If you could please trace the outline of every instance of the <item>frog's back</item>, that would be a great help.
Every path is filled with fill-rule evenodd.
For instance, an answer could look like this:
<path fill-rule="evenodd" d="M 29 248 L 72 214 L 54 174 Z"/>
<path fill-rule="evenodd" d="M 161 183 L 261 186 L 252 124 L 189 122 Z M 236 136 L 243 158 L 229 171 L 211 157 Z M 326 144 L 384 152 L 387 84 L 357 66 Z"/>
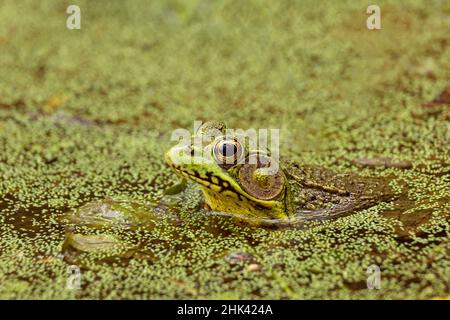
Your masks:
<path fill-rule="evenodd" d="M 336 173 L 333 171 L 325 168 L 314 166 L 307 166 L 290 163 L 285 171 L 288 178 L 291 197 L 290 201 L 290 205 L 294 213 L 294 219 L 297 221 L 302 221 L 328 219 L 346 215 L 372 206 L 384 201 L 388 201 L 392 199 L 393 193 L 389 185 L 389 179 L 368 177 L 364 177 L 351 173 Z"/>

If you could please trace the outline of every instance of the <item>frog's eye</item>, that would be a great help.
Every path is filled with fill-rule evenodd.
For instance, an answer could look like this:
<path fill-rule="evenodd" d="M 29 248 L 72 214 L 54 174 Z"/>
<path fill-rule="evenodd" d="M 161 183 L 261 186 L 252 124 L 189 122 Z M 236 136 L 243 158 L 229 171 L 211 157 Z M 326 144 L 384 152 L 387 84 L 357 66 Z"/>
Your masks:
<path fill-rule="evenodd" d="M 215 144 L 213 152 L 214 152 L 214 157 L 216 161 L 220 166 L 224 168 L 228 168 L 234 165 L 241 159 L 242 153 L 242 147 L 240 143 L 237 139 L 228 139 L 224 140 L 220 140 Z"/>

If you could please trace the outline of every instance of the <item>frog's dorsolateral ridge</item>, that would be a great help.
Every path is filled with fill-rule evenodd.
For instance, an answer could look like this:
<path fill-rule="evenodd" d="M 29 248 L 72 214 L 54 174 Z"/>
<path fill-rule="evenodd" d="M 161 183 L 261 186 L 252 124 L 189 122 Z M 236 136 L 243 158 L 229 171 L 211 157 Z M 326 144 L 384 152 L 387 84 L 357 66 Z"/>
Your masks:
<path fill-rule="evenodd" d="M 194 137 L 200 140 L 205 133 L 216 131 L 215 137 L 207 135 L 201 149 L 194 143 L 174 147 L 165 154 L 167 164 L 177 172 L 197 183 L 202 189 L 206 203 L 212 210 L 250 218 L 286 221 L 324 219 L 338 216 L 374 205 L 391 198 L 392 192 L 385 180 L 358 176 L 350 173 L 338 174 L 324 168 L 304 165 L 287 161 L 281 162 L 276 166 L 272 166 L 276 160 L 271 158 L 269 150 L 252 150 L 246 145 L 239 142 L 244 140 L 224 134 L 224 124 L 219 122 L 208 122 L 203 125 L 206 129 L 198 131 Z M 202 156 L 202 161 L 195 161 L 194 156 Z M 275 171 L 269 169 L 274 167 L 278 169 Z M 212 130 L 216 125 L 218 130 Z M 253 157 L 253 161 L 248 161 Z"/>

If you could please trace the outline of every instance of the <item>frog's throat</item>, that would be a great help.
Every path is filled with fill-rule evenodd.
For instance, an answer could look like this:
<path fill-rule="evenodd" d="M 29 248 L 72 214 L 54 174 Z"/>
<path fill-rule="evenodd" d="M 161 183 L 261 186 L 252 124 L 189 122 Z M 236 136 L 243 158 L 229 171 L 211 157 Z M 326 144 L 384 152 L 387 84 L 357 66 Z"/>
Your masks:
<path fill-rule="evenodd" d="M 220 177 L 208 172 L 204 175 L 194 171 L 187 170 L 171 163 L 171 167 L 184 176 L 200 184 L 205 197 L 206 203 L 210 206 L 212 210 L 233 213 L 238 212 L 242 214 L 246 214 L 257 217 L 273 218 L 278 219 L 288 219 L 285 201 L 285 194 L 277 200 L 261 200 L 251 196 L 244 192 L 240 186 L 229 176 Z"/>
<path fill-rule="evenodd" d="M 224 212 L 237 215 L 243 217 L 249 217 L 259 219 L 268 219 L 287 220 L 289 219 L 286 213 L 284 202 L 274 202 L 273 206 L 269 207 L 265 206 L 260 203 L 256 203 L 243 196 L 240 195 L 234 192 L 229 193 L 228 191 L 218 193 L 209 188 L 201 186 L 204 195 L 205 201 L 212 210 L 220 212 Z"/>

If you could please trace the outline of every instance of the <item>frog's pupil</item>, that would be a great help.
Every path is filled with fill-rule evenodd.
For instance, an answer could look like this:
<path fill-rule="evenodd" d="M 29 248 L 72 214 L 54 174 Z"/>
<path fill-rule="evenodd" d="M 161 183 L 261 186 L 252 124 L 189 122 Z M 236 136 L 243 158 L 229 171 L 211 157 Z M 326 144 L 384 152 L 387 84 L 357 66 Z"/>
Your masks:
<path fill-rule="evenodd" d="M 222 154 L 224 157 L 228 157 L 232 156 L 237 153 L 237 146 L 233 144 L 225 143 L 222 146 Z"/>

